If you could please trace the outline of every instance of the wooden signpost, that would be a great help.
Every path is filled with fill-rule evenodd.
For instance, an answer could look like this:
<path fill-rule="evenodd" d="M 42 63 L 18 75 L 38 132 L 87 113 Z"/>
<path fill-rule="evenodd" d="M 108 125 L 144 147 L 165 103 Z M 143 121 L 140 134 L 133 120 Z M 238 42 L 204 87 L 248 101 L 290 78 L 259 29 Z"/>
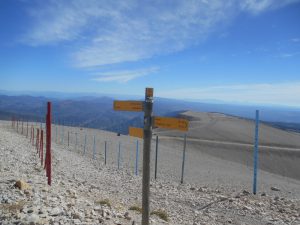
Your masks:
<path fill-rule="evenodd" d="M 142 225 L 149 225 L 150 209 L 150 198 L 149 200 L 150 192 L 150 159 L 152 134 L 152 130 L 153 126 L 163 128 L 172 129 L 176 129 L 182 131 L 188 131 L 188 121 L 184 119 L 171 118 L 163 117 L 153 117 L 153 88 L 146 88 L 145 95 L 145 101 L 114 101 L 113 108 L 118 111 L 129 111 L 144 112 L 144 128 L 129 128 L 129 132 L 130 136 L 138 137 L 143 138 L 144 142 L 143 149 L 143 167 L 142 190 Z M 143 132 L 140 131 L 143 130 Z"/>

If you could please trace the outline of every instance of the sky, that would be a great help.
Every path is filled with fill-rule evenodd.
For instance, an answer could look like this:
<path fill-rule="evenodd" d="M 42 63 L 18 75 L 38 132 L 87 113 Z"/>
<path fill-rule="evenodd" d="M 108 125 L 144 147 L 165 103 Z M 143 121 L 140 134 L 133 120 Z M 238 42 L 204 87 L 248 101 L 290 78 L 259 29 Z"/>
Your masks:
<path fill-rule="evenodd" d="M 163 0 L 122 0 L 118 1 L 86 0 L 0 0 L 0 90 L 17 91 L 40 91 L 79 92 L 136 95 L 144 96 L 145 87 L 154 87 L 154 96 L 181 99 L 215 101 L 222 101 L 234 103 L 284 105 L 300 107 L 300 0 Z"/>

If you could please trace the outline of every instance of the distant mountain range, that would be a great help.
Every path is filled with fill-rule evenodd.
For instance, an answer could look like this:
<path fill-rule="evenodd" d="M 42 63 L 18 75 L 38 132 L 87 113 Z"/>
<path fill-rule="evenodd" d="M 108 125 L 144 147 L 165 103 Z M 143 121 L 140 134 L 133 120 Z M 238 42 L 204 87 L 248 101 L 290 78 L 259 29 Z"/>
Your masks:
<path fill-rule="evenodd" d="M 53 122 L 61 124 L 86 127 L 102 129 L 127 134 L 128 130 L 128 126 L 142 127 L 143 123 L 143 113 L 129 112 L 118 112 L 113 110 L 113 99 L 124 99 L 124 96 L 120 97 L 90 96 L 79 96 L 63 98 L 30 96 L 26 95 L 11 96 L 5 95 L 0 95 L 0 119 L 10 120 L 12 115 L 27 120 L 33 120 L 44 121 L 46 110 L 46 102 L 51 101 L 53 105 Z M 161 98 L 155 98 L 154 103 L 154 114 L 162 116 L 177 116 L 183 111 L 214 112 L 218 112 L 230 115 L 251 119 L 253 120 L 256 108 L 260 110 L 260 119 L 282 129 L 292 130 L 300 132 L 300 109 L 294 108 L 282 107 L 245 106 L 229 104 L 203 103 Z"/>

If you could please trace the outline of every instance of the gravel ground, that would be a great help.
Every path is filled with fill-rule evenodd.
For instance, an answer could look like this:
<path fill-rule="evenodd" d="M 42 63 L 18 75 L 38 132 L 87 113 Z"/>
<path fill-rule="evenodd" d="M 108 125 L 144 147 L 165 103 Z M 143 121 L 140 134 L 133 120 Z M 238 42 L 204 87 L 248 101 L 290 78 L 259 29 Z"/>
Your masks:
<path fill-rule="evenodd" d="M 72 146 L 68 146 L 65 139 L 63 144 L 56 144 L 54 139 L 52 144 L 53 160 L 53 183 L 51 187 L 46 184 L 46 177 L 35 149 L 29 142 L 25 135 L 12 130 L 9 123 L 1 122 L 0 127 L 0 224 L 140 224 L 141 216 L 138 211 L 128 210 L 132 207 L 141 207 L 141 176 L 134 176 L 134 156 L 136 140 L 125 136 L 118 137 L 113 133 L 88 129 L 83 130 L 91 137 L 93 133 L 97 136 L 96 146 L 103 146 L 104 141 L 108 141 L 109 151 L 108 163 L 104 166 L 103 153 L 103 148 L 97 148 L 95 158 L 92 160 L 93 150 L 93 144 L 87 144 L 85 156 L 82 148 L 84 135 L 79 128 L 64 128 L 65 136 L 67 131 L 80 134 L 80 140 L 76 150 L 73 137 Z M 242 166 L 240 165 L 208 156 L 204 159 L 211 160 L 205 165 L 216 163 L 212 161 L 217 159 L 216 165 L 222 166 L 219 174 L 212 170 L 214 182 L 193 182 L 189 179 L 183 184 L 178 184 L 178 176 L 169 175 L 173 162 L 170 154 L 164 155 L 163 148 L 169 151 L 175 151 L 175 155 L 180 155 L 181 146 L 176 148 L 179 143 L 174 142 L 161 145 L 161 152 L 160 165 L 164 164 L 169 169 L 160 168 L 159 180 L 151 180 L 151 210 L 162 211 L 161 215 L 167 215 L 169 221 L 167 222 L 155 215 L 151 216 L 151 224 L 295 224 L 300 224 L 300 219 L 299 183 L 279 176 L 266 173 L 265 177 L 270 176 L 269 180 L 274 180 L 268 184 L 277 183 L 277 179 L 286 184 L 285 188 L 266 185 L 257 195 L 250 194 L 244 183 L 236 183 L 234 179 L 227 180 L 226 169 L 231 168 L 230 172 L 237 172 L 230 177 L 237 175 L 237 181 L 248 169 L 237 171 Z M 118 171 L 116 159 L 119 141 L 121 141 L 122 151 L 122 166 Z M 21 189 L 14 186 L 19 179 L 29 186 Z M 55 126 L 53 126 L 53 133 L 52 137 L 55 138 Z M 90 139 L 89 143 L 93 143 Z"/>

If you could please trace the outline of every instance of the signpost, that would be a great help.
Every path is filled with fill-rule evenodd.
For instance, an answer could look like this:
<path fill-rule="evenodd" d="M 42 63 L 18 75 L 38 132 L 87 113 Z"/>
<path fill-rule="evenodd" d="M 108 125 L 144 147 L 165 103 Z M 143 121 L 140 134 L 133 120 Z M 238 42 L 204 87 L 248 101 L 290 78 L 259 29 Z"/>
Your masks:
<path fill-rule="evenodd" d="M 153 126 L 161 128 L 176 129 L 182 131 L 188 131 L 188 120 L 182 119 L 163 117 L 153 117 L 153 88 L 146 88 L 145 95 L 145 101 L 115 101 L 113 106 L 114 110 L 123 111 L 134 111 L 139 112 L 144 111 L 144 126 L 143 133 L 141 128 L 136 128 L 130 127 L 129 132 L 130 136 L 138 137 L 139 138 L 143 138 L 144 142 L 143 147 L 143 167 L 142 190 L 142 225 L 149 225 L 150 209 L 150 202 L 149 198 L 150 194 L 150 159 L 152 134 L 152 130 Z M 137 173 L 137 164 L 136 166 L 136 175 Z M 138 141 L 137 143 L 137 149 L 138 147 Z"/>

